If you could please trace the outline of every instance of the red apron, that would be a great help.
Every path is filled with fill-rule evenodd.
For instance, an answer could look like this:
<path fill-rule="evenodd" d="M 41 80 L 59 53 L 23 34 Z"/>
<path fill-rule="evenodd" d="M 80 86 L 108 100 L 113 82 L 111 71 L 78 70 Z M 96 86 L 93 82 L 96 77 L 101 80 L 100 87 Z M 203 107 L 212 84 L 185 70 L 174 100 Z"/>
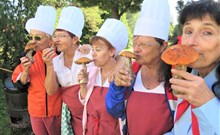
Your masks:
<path fill-rule="evenodd" d="M 108 113 L 106 109 L 105 102 L 105 97 L 107 93 L 108 89 L 109 88 L 96 86 L 93 91 L 89 99 L 87 106 L 87 117 L 86 134 L 89 135 L 120 135 L 120 132 L 118 119 L 115 118 Z"/>
<path fill-rule="evenodd" d="M 72 125 L 74 132 L 75 135 L 81 135 L 83 134 L 82 123 L 83 107 L 84 107 L 79 100 L 78 96 L 79 88 L 80 90 L 80 85 L 73 85 L 73 86 L 62 88 L 62 98 L 64 103 L 67 104 L 68 108 L 69 109 L 71 113 L 72 119 L 71 118 Z"/>
<path fill-rule="evenodd" d="M 166 98 L 164 94 L 146 93 L 142 92 L 138 92 L 132 91 L 128 99 L 127 104 L 127 115 L 128 131 L 129 135 L 161 135 L 171 130 L 172 128 L 172 119 Z"/>

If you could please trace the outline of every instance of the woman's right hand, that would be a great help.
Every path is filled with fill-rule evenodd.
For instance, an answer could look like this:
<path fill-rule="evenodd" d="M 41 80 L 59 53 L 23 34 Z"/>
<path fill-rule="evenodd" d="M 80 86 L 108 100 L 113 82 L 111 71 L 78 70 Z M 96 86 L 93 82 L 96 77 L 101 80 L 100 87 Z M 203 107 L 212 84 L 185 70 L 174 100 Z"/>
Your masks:
<path fill-rule="evenodd" d="M 133 75 L 130 75 L 129 70 L 125 68 L 121 69 L 115 74 L 114 82 L 116 86 L 123 86 L 127 87 L 131 86 L 131 83 L 133 79 Z"/>
<path fill-rule="evenodd" d="M 88 80 L 88 73 L 86 69 L 82 68 L 78 75 L 78 82 L 81 84 L 87 84 Z"/>
<path fill-rule="evenodd" d="M 85 68 L 82 68 L 78 75 L 78 81 L 80 84 L 80 94 L 82 99 L 84 99 L 86 96 L 87 91 L 86 88 L 88 81 L 88 74 L 89 74 Z"/>
<path fill-rule="evenodd" d="M 53 64 L 52 60 L 56 55 L 56 53 L 55 53 L 53 48 L 47 48 L 43 50 L 42 57 L 43 60 L 47 66 L 52 66 Z"/>
<path fill-rule="evenodd" d="M 21 57 L 20 59 L 22 67 L 24 72 L 28 73 L 29 71 L 29 69 L 32 64 L 32 62 L 26 57 Z"/>

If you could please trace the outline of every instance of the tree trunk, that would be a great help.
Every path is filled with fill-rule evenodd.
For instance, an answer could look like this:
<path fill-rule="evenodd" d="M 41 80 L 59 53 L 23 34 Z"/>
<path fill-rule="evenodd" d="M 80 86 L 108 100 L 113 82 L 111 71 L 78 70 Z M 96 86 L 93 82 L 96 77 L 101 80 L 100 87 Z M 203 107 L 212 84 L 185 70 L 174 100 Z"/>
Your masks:
<path fill-rule="evenodd" d="M 118 7 L 112 7 L 112 18 L 114 18 L 120 20 L 120 16 L 121 17 L 119 14 Z"/>

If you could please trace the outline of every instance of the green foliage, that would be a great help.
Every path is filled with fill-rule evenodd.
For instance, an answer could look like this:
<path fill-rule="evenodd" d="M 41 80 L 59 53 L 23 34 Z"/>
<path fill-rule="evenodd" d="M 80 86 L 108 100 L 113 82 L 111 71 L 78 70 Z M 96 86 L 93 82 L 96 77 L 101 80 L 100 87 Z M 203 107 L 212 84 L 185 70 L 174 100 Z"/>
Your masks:
<path fill-rule="evenodd" d="M 172 44 L 176 43 L 177 39 L 175 38 L 180 35 L 181 35 L 182 31 L 181 32 L 182 26 L 179 24 L 178 24 L 174 26 L 171 24 L 170 29 L 169 37 L 170 41 Z M 177 5 L 176 9 L 178 13 L 179 15 L 185 6 L 185 4 L 183 0 L 179 0 L 177 1 Z"/>
<path fill-rule="evenodd" d="M 136 12 L 140 10 L 140 5 L 142 2 L 142 0 L 104 0 L 106 1 L 100 0 L 74 0 L 77 1 L 82 4 L 82 5 L 86 7 L 97 6 L 104 10 L 105 10 L 109 13 L 110 13 L 112 18 L 120 19 L 120 18 L 125 12 L 129 11 Z"/>
<path fill-rule="evenodd" d="M 7 106 L 6 102 L 5 95 L 3 87 L 3 83 L 1 79 L 0 82 L 0 109 L 1 107 L 0 116 L 0 135 L 33 135 L 31 127 L 25 128 L 17 128 L 11 127 L 10 122 L 9 114 L 8 113 Z"/>
<path fill-rule="evenodd" d="M 24 37 L 25 31 L 24 29 L 20 29 L 24 27 L 24 22 L 26 22 L 26 18 L 31 16 L 32 14 L 29 12 L 31 9 L 28 4 L 32 4 L 26 1 L 22 3 L 19 3 L 22 0 L 18 0 L 18 5 L 15 5 L 14 1 L 4 0 L 4 1 L 0 3 L 0 11 L 1 15 L 0 17 L 1 21 L 0 28 L 0 59 L 0 67 L 3 67 L 9 69 L 13 69 L 18 61 L 19 61 L 19 57 L 18 57 L 23 49 L 17 49 L 19 48 L 23 48 L 26 42 Z M 1 78 L 3 78 L 3 76 L 1 73 Z"/>
<path fill-rule="evenodd" d="M 74 5 L 79 7 L 82 9 L 85 16 L 85 26 L 83 30 L 83 34 L 81 38 L 81 43 L 88 43 L 91 36 L 95 35 L 102 24 L 106 18 L 110 18 L 112 17 L 120 20 L 125 23 L 128 29 L 129 33 L 129 43 L 127 49 L 132 49 L 132 39 L 134 27 L 138 16 L 138 11 L 140 11 L 140 3 L 144 0 L 105 0 L 107 1 L 99 0 L 33 0 L 1 0 L 0 5 L 0 40 L 0 67 L 13 70 L 16 65 L 19 61 L 20 55 L 23 51 L 24 47 L 27 42 L 25 36 L 27 33 L 25 29 L 25 24 L 28 19 L 34 16 L 36 10 L 39 5 L 50 5 L 54 6 L 57 10 L 57 22 L 62 8 L 69 5 Z M 171 39 L 180 33 L 179 27 L 171 25 L 170 38 Z M 6 74 L 0 74 L 0 78 L 2 78 L 6 76 Z M 180 1 L 180 5 L 178 9 L 182 9 L 181 0 Z"/>
<path fill-rule="evenodd" d="M 83 30 L 83 34 L 81 39 L 82 41 L 82 43 L 89 43 L 89 41 L 91 37 L 92 36 L 96 34 L 104 21 L 105 20 L 100 17 L 104 14 L 106 14 L 108 13 L 102 10 L 98 8 L 100 7 L 95 6 L 93 7 L 82 8 L 85 18 L 85 26 Z"/>
<path fill-rule="evenodd" d="M 8 135 L 10 134 L 10 130 L 8 129 L 9 123 L 9 117 L 8 117 L 6 104 L 5 95 L 3 89 L 2 80 L 0 80 L 0 109 L 1 107 L 0 116 L 0 122 L 1 120 L 0 125 L 0 134 L 3 135 Z"/>

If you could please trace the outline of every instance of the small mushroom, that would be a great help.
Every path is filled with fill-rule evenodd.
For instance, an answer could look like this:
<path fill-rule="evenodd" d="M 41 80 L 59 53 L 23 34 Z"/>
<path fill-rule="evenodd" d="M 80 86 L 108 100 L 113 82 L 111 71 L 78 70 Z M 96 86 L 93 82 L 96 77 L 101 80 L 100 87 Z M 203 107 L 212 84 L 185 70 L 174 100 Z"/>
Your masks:
<path fill-rule="evenodd" d="M 179 45 L 175 45 L 168 48 L 163 52 L 161 58 L 164 62 L 168 64 L 173 65 L 174 68 L 177 69 L 186 71 L 187 69 L 187 65 L 188 65 L 194 62 L 198 59 L 199 55 L 193 48 L 185 45 L 183 45 L 177 44 Z M 176 75 L 173 75 L 174 79 L 175 78 L 181 79 L 182 78 Z M 173 90 L 173 94 L 175 95 L 178 94 L 175 90 Z"/>
<path fill-rule="evenodd" d="M 129 73 L 131 76 L 131 77 L 135 76 L 133 75 L 132 66 L 132 59 L 135 59 L 135 57 L 134 53 L 133 53 L 129 51 L 123 51 L 118 55 L 125 57 L 126 59 L 126 64 L 125 62 L 126 66 L 127 70 L 128 68 Z M 131 82 L 132 84 L 133 80 L 133 78 Z"/>
<path fill-rule="evenodd" d="M 51 50 L 54 50 L 56 46 L 56 42 L 52 41 L 50 41 L 49 45 Z"/>
<path fill-rule="evenodd" d="M 35 49 L 36 45 L 32 43 L 28 43 L 25 47 L 25 57 L 26 57 L 32 62 L 30 63 L 34 63 L 34 58 L 33 57 L 36 52 Z"/>
<path fill-rule="evenodd" d="M 77 60 L 73 62 L 77 63 L 75 64 L 81 64 L 82 65 L 82 69 L 86 70 L 85 71 L 85 73 L 87 73 L 87 69 L 86 64 L 90 64 L 88 63 L 92 62 L 92 60 L 86 57 L 82 57 Z M 88 81 L 88 79 L 84 73 L 83 78 L 80 82 L 80 84 L 87 83 Z"/>

